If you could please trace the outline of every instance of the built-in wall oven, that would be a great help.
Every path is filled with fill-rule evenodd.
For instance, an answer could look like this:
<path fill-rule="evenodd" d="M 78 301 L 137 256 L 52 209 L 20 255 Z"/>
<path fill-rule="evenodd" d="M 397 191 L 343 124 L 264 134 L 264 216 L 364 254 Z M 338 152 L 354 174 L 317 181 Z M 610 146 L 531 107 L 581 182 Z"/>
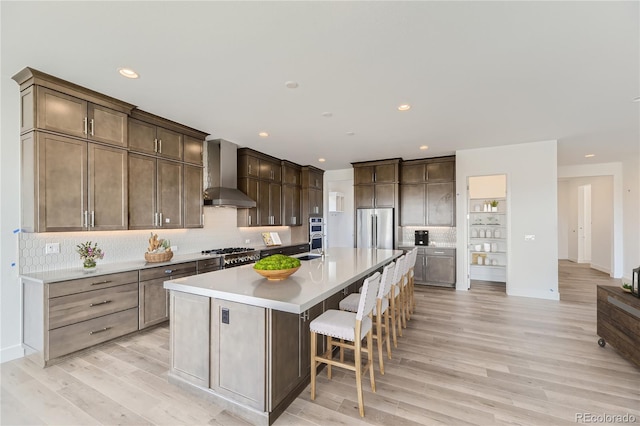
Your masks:
<path fill-rule="evenodd" d="M 309 232 L 310 250 L 323 250 L 324 229 L 324 225 L 323 218 L 319 217 L 310 217 L 309 220 Z"/>

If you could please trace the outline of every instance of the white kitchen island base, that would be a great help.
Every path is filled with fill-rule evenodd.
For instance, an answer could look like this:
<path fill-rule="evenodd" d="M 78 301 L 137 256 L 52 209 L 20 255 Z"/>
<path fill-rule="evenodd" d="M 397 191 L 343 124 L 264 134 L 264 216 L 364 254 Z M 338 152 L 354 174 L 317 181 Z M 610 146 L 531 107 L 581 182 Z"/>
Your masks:
<path fill-rule="evenodd" d="M 338 309 L 339 302 L 347 294 L 354 292 L 365 278 L 400 255 L 402 251 L 340 248 L 327 250 L 325 257 L 303 262 L 297 273 L 283 281 L 269 282 L 254 272 L 251 265 L 168 281 L 164 285 L 170 292 L 171 364 L 169 374 L 170 382 L 198 393 L 218 403 L 236 415 L 256 424 L 269 425 L 276 419 L 307 385 L 310 379 L 310 342 L 309 323 L 327 309 Z M 318 342 L 318 353 L 324 352 L 322 341 Z"/>

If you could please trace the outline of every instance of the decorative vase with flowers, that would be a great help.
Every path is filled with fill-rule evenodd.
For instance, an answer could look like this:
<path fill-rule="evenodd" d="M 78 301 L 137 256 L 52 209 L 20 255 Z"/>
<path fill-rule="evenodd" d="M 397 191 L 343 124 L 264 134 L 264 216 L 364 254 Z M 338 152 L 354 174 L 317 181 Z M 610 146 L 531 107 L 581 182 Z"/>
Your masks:
<path fill-rule="evenodd" d="M 101 248 L 99 248 L 97 244 L 90 241 L 77 245 L 76 251 L 79 253 L 80 257 L 83 261 L 83 266 L 85 271 L 89 272 L 95 270 L 96 266 L 96 259 L 103 259 L 104 253 Z"/>

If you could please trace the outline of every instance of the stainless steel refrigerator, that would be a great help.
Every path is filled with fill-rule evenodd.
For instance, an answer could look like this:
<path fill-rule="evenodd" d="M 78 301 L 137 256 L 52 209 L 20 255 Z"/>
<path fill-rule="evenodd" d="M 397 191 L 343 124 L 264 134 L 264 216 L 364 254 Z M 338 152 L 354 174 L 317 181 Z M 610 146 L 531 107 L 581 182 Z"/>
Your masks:
<path fill-rule="evenodd" d="M 394 237 L 393 208 L 381 208 L 377 209 L 357 209 L 356 240 L 356 248 L 370 248 L 393 249 L 394 245 Z"/>

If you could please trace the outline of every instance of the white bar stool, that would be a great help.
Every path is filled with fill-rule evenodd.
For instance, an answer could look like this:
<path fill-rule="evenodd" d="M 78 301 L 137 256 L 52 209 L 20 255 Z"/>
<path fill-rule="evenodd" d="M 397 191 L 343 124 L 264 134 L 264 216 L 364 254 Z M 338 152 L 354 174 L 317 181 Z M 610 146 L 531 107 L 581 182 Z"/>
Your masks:
<path fill-rule="evenodd" d="M 362 374 L 363 370 L 369 369 L 372 392 L 375 392 L 375 381 L 373 368 L 372 323 L 370 316 L 374 307 L 381 277 L 380 273 L 376 273 L 366 279 L 363 286 L 357 313 L 335 310 L 328 310 L 310 323 L 311 352 L 311 400 L 315 400 L 317 366 L 321 363 L 327 364 L 327 370 L 328 378 L 331 379 L 331 370 L 332 366 L 344 368 L 355 372 L 360 416 L 364 418 L 364 407 L 362 385 Z M 341 348 L 345 347 L 354 350 L 355 364 L 347 363 L 332 359 L 333 346 Z M 316 334 L 326 335 L 327 339 L 327 351 L 321 355 L 316 355 Z M 363 369 L 362 367 L 362 352 L 366 352 L 368 359 Z M 362 346 L 362 340 L 366 336 L 366 351 Z M 354 343 L 340 342 L 335 342 L 334 338 Z"/>
<path fill-rule="evenodd" d="M 388 359 L 391 359 L 389 318 L 390 294 L 392 280 L 395 267 L 395 263 L 390 263 L 384 267 L 376 300 L 376 304 L 373 310 L 373 314 L 375 321 L 375 332 L 372 337 L 377 341 L 380 373 L 384 375 L 383 339 L 386 345 Z M 356 312 L 357 311 L 361 295 L 357 293 L 352 293 L 340 301 L 339 306 L 342 311 Z M 341 354 L 341 360 L 343 360 L 342 353 Z M 384 316 L 384 325 L 382 320 Z"/>

